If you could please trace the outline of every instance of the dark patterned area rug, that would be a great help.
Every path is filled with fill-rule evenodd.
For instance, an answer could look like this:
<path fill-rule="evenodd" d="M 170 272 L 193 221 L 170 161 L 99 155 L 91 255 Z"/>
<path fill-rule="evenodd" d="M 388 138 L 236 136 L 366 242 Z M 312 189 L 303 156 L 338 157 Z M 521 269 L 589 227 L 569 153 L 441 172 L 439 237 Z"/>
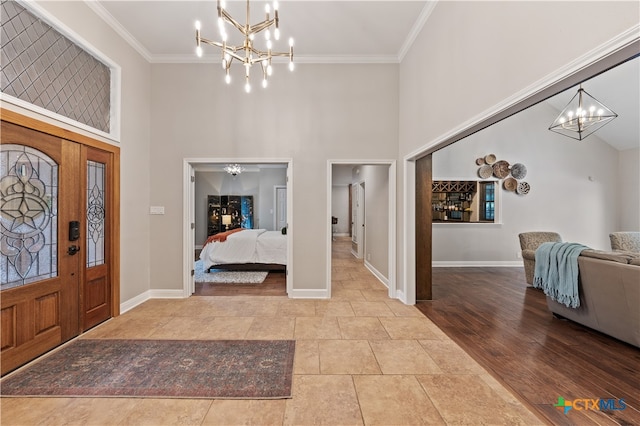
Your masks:
<path fill-rule="evenodd" d="M 291 391 L 295 340 L 130 340 L 78 339 L 27 367 L 3 379 L 0 383 L 1 396 L 87 396 L 181 398 L 263 399 L 291 398 Z"/>

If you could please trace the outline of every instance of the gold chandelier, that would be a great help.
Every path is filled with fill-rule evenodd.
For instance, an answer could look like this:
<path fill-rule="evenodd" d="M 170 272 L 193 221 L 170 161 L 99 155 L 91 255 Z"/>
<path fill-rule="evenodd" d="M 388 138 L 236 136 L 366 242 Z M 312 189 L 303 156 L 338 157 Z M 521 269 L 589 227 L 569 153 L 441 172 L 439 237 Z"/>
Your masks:
<path fill-rule="evenodd" d="M 201 23 L 196 20 L 196 53 L 198 57 L 202 57 L 202 43 L 218 47 L 222 52 L 222 66 L 225 71 L 225 80 L 228 85 L 231 81 L 230 71 L 231 65 L 235 59 L 245 66 L 245 89 L 248 94 L 251 90 L 250 77 L 250 68 L 257 63 L 261 64 L 262 78 L 262 86 L 267 88 L 267 79 L 272 73 L 272 57 L 289 57 L 289 68 L 292 72 L 294 68 L 293 57 L 293 39 L 289 38 L 289 52 L 276 52 L 272 51 L 273 44 L 272 40 L 271 27 L 273 27 L 273 38 L 278 41 L 280 37 L 278 6 L 278 1 L 274 0 L 273 5 L 267 4 L 265 8 L 266 19 L 254 25 L 250 25 L 250 9 L 249 0 L 246 3 L 246 24 L 242 25 L 237 21 L 225 10 L 225 0 L 217 0 L 218 26 L 222 42 L 217 42 L 201 37 Z M 242 45 L 227 45 L 228 36 L 225 26 L 226 22 L 230 24 L 240 32 L 244 38 Z M 255 35 L 264 31 L 266 50 L 261 50 L 254 47 Z M 273 19 L 269 16 L 273 7 Z"/>

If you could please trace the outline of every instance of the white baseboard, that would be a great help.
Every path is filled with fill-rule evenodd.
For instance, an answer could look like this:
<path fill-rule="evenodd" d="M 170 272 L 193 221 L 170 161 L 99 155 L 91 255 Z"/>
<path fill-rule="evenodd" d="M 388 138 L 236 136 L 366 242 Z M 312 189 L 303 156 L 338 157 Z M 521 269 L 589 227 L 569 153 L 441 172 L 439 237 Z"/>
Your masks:
<path fill-rule="evenodd" d="M 120 313 L 122 314 L 145 302 L 145 301 L 149 300 L 149 291 L 143 293 L 130 299 L 120 304 Z"/>
<path fill-rule="evenodd" d="M 402 290 L 400 289 L 396 289 L 395 295 L 396 293 L 396 298 L 402 302 L 406 305 L 408 304 L 407 301 L 406 296 Z"/>
<path fill-rule="evenodd" d="M 523 267 L 523 261 L 522 260 L 518 261 L 433 261 L 432 264 L 433 267 Z"/>
<path fill-rule="evenodd" d="M 150 299 L 178 299 L 185 298 L 183 290 L 151 289 L 120 304 L 120 313 L 122 314 L 132 309 Z"/>
<path fill-rule="evenodd" d="M 288 296 L 294 299 L 330 299 L 329 291 L 326 289 L 293 289 Z"/>
<path fill-rule="evenodd" d="M 181 299 L 186 297 L 182 289 L 176 290 L 178 289 L 151 289 L 149 291 L 151 299 Z"/>
<path fill-rule="evenodd" d="M 378 280 L 388 288 L 389 286 L 389 281 L 387 277 L 386 277 L 375 268 L 367 261 L 365 259 L 364 265 Z"/>

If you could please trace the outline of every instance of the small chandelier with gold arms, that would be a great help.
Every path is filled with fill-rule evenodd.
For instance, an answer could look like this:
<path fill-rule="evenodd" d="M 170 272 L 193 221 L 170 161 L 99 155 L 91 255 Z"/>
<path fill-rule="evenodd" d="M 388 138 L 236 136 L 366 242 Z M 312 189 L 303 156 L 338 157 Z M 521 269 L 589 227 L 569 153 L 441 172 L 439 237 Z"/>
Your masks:
<path fill-rule="evenodd" d="M 268 78 L 272 73 L 272 57 L 289 57 L 289 68 L 292 72 L 294 68 L 293 57 L 293 39 L 289 38 L 289 52 L 272 52 L 273 43 L 272 38 L 278 41 L 280 37 L 278 4 L 277 0 L 271 5 L 267 4 L 265 8 L 266 19 L 254 25 L 250 25 L 250 9 L 249 0 L 246 3 L 246 24 L 242 25 L 227 12 L 224 0 L 217 0 L 218 26 L 222 42 L 217 42 L 201 37 L 201 23 L 196 20 L 196 55 L 201 58 L 203 53 L 202 43 L 220 48 L 222 52 L 222 66 L 225 71 L 225 80 L 229 85 L 231 81 L 230 70 L 234 58 L 245 66 L 245 89 L 247 93 L 251 91 L 250 76 L 250 70 L 253 65 L 259 63 L 262 71 L 262 86 L 266 87 Z M 240 32 L 244 38 L 242 45 L 235 46 L 227 44 L 228 36 L 225 26 L 226 22 L 230 24 Z M 257 49 L 254 44 L 256 34 L 264 31 L 266 50 Z M 271 9 L 273 9 L 273 17 L 271 17 Z M 270 31 L 273 26 L 273 35 Z"/>

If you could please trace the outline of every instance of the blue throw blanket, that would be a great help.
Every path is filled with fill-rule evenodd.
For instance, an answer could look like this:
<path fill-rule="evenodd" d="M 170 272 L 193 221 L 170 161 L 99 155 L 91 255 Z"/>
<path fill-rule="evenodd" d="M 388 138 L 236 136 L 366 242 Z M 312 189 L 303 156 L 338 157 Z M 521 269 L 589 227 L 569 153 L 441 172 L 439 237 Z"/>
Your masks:
<path fill-rule="evenodd" d="M 542 289 L 547 296 L 551 297 L 551 299 L 568 307 L 575 308 L 579 307 L 580 303 L 578 291 L 578 263 L 577 258 L 583 250 L 590 248 L 583 245 L 575 243 L 566 243 L 548 242 L 540 245 L 535 253 L 534 286 L 536 288 Z"/>

